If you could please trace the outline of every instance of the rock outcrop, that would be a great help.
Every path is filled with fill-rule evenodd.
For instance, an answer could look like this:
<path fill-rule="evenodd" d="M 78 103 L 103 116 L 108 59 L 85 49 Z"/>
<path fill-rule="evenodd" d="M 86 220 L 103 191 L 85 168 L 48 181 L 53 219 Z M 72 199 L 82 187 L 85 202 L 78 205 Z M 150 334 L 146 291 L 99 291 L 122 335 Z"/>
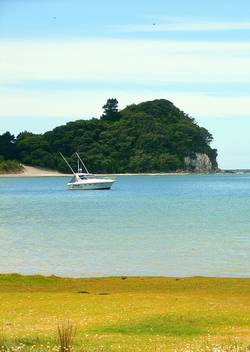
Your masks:
<path fill-rule="evenodd" d="M 196 158 L 187 157 L 186 156 L 184 160 L 187 167 L 189 169 L 194 172 L 201 173 L 207 173 L 214 172 L 215 170 L 210 159 L 209 158 L 207 154 L 196 153 Z"/>

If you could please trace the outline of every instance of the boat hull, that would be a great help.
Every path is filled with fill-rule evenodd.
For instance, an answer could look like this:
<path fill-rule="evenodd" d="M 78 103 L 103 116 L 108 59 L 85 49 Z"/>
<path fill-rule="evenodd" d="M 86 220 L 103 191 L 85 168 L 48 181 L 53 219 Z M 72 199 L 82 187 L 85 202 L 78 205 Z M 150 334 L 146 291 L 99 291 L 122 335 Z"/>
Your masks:
<path fill-rule="evenodd" d="M 86 183 L 82 183 L 68 184 L 68 188 L 71 190 L 107 190 L 111 188 L 114 182 L 101 182 L 99 183 L 94 183 L 90 184 Z"/>

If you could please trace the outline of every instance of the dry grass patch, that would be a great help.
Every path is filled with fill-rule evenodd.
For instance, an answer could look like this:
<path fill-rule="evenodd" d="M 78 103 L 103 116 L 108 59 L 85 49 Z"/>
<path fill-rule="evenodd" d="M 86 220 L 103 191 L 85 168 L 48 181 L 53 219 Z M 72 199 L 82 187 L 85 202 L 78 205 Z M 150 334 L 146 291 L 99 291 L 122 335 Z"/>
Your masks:
<path fill-rule="evenodd" d="M 72 352 L 73 350 L 73 339 L 75 335 L 76 329 L 74 325 L 69 321 L 67 321 L 58 325 L 57 330 L 58 336 L 58 340 L 59 352 Z"/>

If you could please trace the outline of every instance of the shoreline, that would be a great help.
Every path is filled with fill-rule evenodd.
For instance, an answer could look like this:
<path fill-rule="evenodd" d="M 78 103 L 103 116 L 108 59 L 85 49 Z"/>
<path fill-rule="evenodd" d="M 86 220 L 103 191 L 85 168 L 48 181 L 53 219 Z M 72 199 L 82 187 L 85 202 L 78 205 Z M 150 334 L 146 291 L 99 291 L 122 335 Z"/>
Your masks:
<path fill-rule="evenodd" d="M 233 169 L 231 170 L 223 170 L 216 172 L 207 173 L 187 172 L 183 171 L 171 172 L 156 172 L 148 173 L 150 172 L 140 173 L 129 173 L 131 172 L 125 173 L 96 173 L 97 176 L 106 176 L 110 177 L 123 176 L 176 176 L 199 175 L 205 175 L 218 174 L 222 175 L 229 174 L 244 174 L 249 173 L 250 170 L 239 170 Z M 20 172 L 8 173 L 0 173 L 0 178 L 12 178 L 33 177 L 70 177 L 73 175 L 70 173 L 63 173 L 53 170 L 30 166 L 22 165 L 24 170 Z"/>
<path fill-rule="evenodd" d="M 23 166 L 23 170 L 22 172 L 10 173 L 0 174 L 0 178 L 25 177 L 70 177 L 72 176 L 71 172 L 70 174 L 66 173 L 62 173 L 57 171 L 40 168 L 24 165 Z M 171 172 L 167 173 L 162 172 L 164 173 L 115 173 L 95 174 L 98 176 L 178 176 L 189 175 L 192 173 L 186 172 Z"/>

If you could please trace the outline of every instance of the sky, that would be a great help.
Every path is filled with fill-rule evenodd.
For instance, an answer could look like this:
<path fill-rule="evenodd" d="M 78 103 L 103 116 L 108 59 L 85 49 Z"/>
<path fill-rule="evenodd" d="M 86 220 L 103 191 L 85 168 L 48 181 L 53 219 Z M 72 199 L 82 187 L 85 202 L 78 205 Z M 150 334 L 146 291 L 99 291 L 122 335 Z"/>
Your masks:
<path fill-rule="evenodd" d="M 42 133 L 68 121 L 98 117 L 107 98 L 114 97 L 118 98 L 120 110 L 129 104 L 156 99 L 168 99 L 181 109 L 197 120 L 198 124 L 208 129 L 214 136 L 213 147 L 218 149 L 218 160 L 220 168 L 250 168 L 250 0 L 174 0 L 70 0 L 0 0 L 0 134 L 7 130 L 15 134 L 25 130 L 37 133 Z"/>

